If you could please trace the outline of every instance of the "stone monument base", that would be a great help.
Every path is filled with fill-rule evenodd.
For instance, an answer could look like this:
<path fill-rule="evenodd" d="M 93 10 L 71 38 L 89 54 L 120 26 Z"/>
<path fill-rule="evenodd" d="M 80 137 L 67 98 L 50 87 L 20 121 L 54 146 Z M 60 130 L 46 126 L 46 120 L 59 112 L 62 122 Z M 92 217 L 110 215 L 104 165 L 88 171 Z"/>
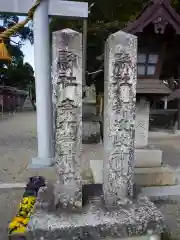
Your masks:
<path fill-rule="evenodd" d="M 160 167 L 162 163 L 162 150 L 158 149 L 148 148 L 136 148 L 135 151 L 135 167 L 140 168 L 142 167 L 143 168 Z"/>
<path fill-rule="evenodd" d="M 26 236 L 28 240 L 40 240 L 42 239 L 46 240 L 73 239 L 106 239 L 104 238 L 113 239 L 151 239 L 151 236 L 156 237 L 154 239 L 158 239 L 163 230 L 163 218 L 161 213 L 152 202 L 150 202 L 148 198 L 143 197 L 132 200 L 127 200 L 126 204 L 121 205 L 114 207 L 108 207 L 104 204 L 102 196 L 102 184 L 93 184 L 83 186 L 83 208 L 76 210 L 66 210 L 54 205 L 53 185 L 50 185 L 40 190 L 35 207 L 34 212 L 28 225 Z"/>
<path fill-rule="evenodd" d="M 140 167 L 144 168 L 153 167 L 160 167 L 162 164 L 162 151 L 158 149 L 155 149 L 150 146 L 149 146 L 145 148 L 136 148 L 135 151 L 135 167 L 140 168 Z M 96 160 L 100 160 L 104 159 L 104 149 L 102 141 L 101 143 L 95 144 L 93 145 L 93 149 L 91 145 L 91 144 L 85 146 L 84 144 L 83 148 L 83 159 L 84 157 L 85 161 Z"/>
<path fill-rule="evenodd" d="M 146 187 L 151 186 L 170 186 L 175 185 L 177 181 L 176 179 L 176 175 L 177 175 L 174 169 L 167 165 L 163 165 L 159 167 L 134 168 L 134 177 L 135 183 L 139 185 L 140 186 Z M 90 167 L 94 181 L 94 183 L 98 184 L 102 184 L 103 182 L 103 160 L 91 160 L 90 163 Z"/>
<path fill-rule="evenodd" d="M 167 165 L 163 165 L 159 167 L 143 168 L 135 168 L 134 173 L 134 179 L 135 183 L 141 186 L 147 187 L 154 186 L 172 186 L 176 184 L 176 173 L 174 169 Z"/>

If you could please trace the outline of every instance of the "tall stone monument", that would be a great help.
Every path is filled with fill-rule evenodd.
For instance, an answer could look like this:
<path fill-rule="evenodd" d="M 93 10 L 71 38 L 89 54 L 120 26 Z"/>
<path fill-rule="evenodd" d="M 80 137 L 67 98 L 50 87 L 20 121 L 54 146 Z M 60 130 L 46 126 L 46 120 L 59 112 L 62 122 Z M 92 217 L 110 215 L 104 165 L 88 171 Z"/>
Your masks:
<path fill-rule="evenodd" d="M 85 185 L 82 180 L 83 163 L 76 157 L 80 155 L 80 146 L 78 135 L 79 133 L 81 138 L 80 128 L 81 103 L 77 104 L 74 93 L 76 86 L 77 94 L 81 86 L 80 80 L 81 76 L 76 73 L 81 70 L 81 61 L 76 65 L 73 76 L 73 83 L 68 78 L 69 52 L 73 53 L 76 60 L 81 54 L 81 47 L 80 34 L 69 30 L 65 30 L 55 34 L 54 40 L 58 43 L 53 45 L 57 54 L 54 60 L 57 65 L 55 69 L 57 78 L 56 105 L 57 109 L 56 118 L 56 165 L 58 177 L 58 183 L 54 186 L 49 184 L 40 190 L 33 214 L 28 226 L 27 236 L 29 240 L 50 240 L 103 239 L 107 238 L 112 239 L 157 239 L 163 229 L 163 218 L 161 214 L 154 204 L 150 202 L 148 198 L 140 197 L 134 192 L 133 181 L 134 143 L 135 119 L 135 99 L 136 77 L 136 58 L 137 40 L 135 36 L 120 31 L 110 36 L 106 45 L 106 60 L 107 78 L 105 82 L 106 98 L 108 108 L 105 123 L 106 127 L 105 136 L 106 151 L 103 170 L 103 184 L 93 184 Z M 65 143 L 71 142 L 68 152 Z M 74 131 L 70 130 L 73 122 Z M 71 149 L 78 151 L 78 153 L 74 153 Z M 68 85 L 73 85 L 73 90 Z M 81 101 L 78 94 L 77 100 Z M 65 117 L 68 112 L 69 118 Z M 66 125 L 66 134 L 64 129 Z"/>
<path fill-rule="evenodd" d="M 132 197 L 133 180 L 134 154 L 135 117 L 136 101 L 136 79 L 137 71 L 136 73 L 137 51 L 137 41 L 136 37 L 119 32 L 114 35 L 111 35 L 106 43 L 105 52 L 105 90 L 104 97 L 105 101 L 104 118 L 104 148 L 105 152 L 103 173 L 104 177 L 104 195 L 107 196 L 106 200 L 112 204 L 111 197 L 117 203 L 117 199 L 124 200 L 128 195 Z"/>
<path fill-rule="evenodd" d="M 53 67 L 52 72 L 54 73 L 53 80 L 54 90 L 55 120 L 55 157 L 58 180 L 55 190 L 55 194 L 57 203 L 61 198 L 61 204 L 64 204 L 82 206 L 82 186 L 81 171 L 83 168 L 81 159 L 82 139 L 82 66 L 82 35 L 79 33 L 68 29 L 67 29 L 53 33 Z"/>

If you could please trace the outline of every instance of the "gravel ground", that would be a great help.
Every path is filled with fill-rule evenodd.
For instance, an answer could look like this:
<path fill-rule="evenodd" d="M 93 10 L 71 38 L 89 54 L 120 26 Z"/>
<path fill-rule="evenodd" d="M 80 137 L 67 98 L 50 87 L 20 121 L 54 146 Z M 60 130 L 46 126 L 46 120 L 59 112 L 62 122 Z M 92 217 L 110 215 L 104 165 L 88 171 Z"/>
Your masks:
<path fill-rule="evenodd" d="M 0 167 L 0 182 L 26 182 L 29 176 L 33 174 L 42 174 L 54 180 L 55 176 L 55 172 L 54 169 L 46 171 L 47 170 L 40 171 L 36 171 L 31 169 L 27 169 L 27 165 L 31 163 L 31 159 L 37 155 L 37 150 L 36 127 L 36 116 L 35 112 L 25 112 L 23 113 L 18 113 L 11 117 L 7 120 L 0 121 L 0 152 L 1 156 Z M 156 139 L 150 138 L 150 143 L 163 150 L 163 160 L 165 163 L 175 167 L 179 166 L 180 156 L 180 135 L 178 138 L 177 136 L 173 138 L 160 138 Z M 94 148 L 93 145 L 85 145 L 85 149 L 89 148 L 90 149 Z M 93 150 L 88 151 L 93 153 Z"/>
<path fill-rule="evenodd" d="M 161 211 L 164 216 L 165 220 L 165 223 L 168 227 L 171 234 L 171 239 L 174 240 L 179 240 L 180 238 L 180 202 L 178 203 L 169 203 L 162 204 L 164 203 L 158 204 L 156 204 L 157 206 Z"/>
<path fill-rule="evenodd" d="M 36 127 L 36 114 L 33 112 L 26 112 L 24 113 L 19 113 L 9 118 L 8 120 L 0 122 L 0 152 L 1 156 L 0 167 L 0 182 L 26 182 L 29 176 L 36 174 L 41 174 L 46 176 L 50 178 L 54 178 L 54 169 L 49 170 L 37 171 L 32 169 L 28 169 L 28 165 L 31 164 L 31 159 L 37 156 L 37 150 Z"/>

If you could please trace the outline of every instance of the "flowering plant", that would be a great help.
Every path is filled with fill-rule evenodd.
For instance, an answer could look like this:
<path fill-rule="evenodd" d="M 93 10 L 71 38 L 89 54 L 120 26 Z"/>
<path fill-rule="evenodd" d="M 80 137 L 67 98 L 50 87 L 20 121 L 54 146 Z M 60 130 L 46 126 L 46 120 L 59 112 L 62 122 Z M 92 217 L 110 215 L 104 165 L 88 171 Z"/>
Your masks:
<path fill-rule="evenodd" d="M 45 180 L 43 177 L 39 176 L 35 176 L 30 178 L 24 192 L 22 201 L 21 201 L 16 215 L 12 221 L 13 222 L 10 222 L 8 229 L 8 233 L 9 235 L 13 235 L 15 234 L 19 235 L 19 239 L 18 240 L 22 239 L 22 236 L 25 234 L 28 222 L 29 222 L 32 211 L 35 204 L 37 195 L 40 188 L 44 186 L 45 186 Z"/>

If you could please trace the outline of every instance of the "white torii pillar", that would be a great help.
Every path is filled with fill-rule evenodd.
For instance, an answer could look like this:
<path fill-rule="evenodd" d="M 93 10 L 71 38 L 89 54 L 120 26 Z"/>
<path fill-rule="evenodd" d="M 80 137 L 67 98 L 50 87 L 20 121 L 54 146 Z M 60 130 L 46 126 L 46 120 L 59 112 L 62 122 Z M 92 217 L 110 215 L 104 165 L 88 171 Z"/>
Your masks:
<path fill-rule="evenodd" d="M 42 2 L 38 8 L 35 13 L 33 21 L 34 33 L 34 48 L 35 68 L 36 90 L 37 123 L 38 149 L 38 157 L 32 160 L 32 167 L 44 167 L 52 165 L 53 161 L 54 154 L 53 131 L 53 119 L 52 96 L 52 85 L 51 81 L 50 60 L 50 44 L 49 21 L 49 16 L 58 16 L 76 18 L 84 18 L 84 19 L 88 17 L 88 3 L 68 1 L 56 0 L 42 0 Z M 21 15 L 25 15 L 32 6 L 35 1 L 33 0 L 0 0 L 0 13 L 11 13 Z"/>

